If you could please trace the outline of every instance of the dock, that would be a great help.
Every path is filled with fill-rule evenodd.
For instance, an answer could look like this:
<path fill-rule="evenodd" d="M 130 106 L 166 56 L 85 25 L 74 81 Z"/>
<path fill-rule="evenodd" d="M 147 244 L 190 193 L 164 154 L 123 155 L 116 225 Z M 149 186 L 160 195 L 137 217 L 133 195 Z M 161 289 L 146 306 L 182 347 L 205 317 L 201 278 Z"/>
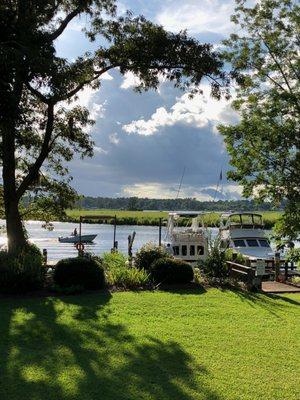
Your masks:
<path fill-rule="evenodd" d="M 262 292 L 267 293 L 272 293 L 276 294 L 283 293 L 300 293 L 300 287 L 295 286 L 279 282 L 273 281 L 265 281 L 267 282 L 262 282 Z"/>

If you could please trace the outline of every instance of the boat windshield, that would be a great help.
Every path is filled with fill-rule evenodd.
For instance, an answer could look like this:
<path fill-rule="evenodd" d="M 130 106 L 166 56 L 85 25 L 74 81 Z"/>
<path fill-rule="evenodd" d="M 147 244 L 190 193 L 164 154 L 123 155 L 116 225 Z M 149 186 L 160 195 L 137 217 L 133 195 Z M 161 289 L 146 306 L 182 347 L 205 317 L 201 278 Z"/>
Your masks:
<path fill-rule="evenodd" d="M 259 247 L 258 241 L 255 239 L 248 239 L 246 240 L 249 247 Z"/>
<path fill-rule="evenodd" d="M 237 239 L 239 240 L 234 240 L 234 243 L 235 247 L 246 247 L 245 241 L 241 239 Z"/>
<path fill-rule="evenodd" d="M 260 239 L 258 240 L 261 247 L 270 247 L 269 241 L 265 239 Z"/>

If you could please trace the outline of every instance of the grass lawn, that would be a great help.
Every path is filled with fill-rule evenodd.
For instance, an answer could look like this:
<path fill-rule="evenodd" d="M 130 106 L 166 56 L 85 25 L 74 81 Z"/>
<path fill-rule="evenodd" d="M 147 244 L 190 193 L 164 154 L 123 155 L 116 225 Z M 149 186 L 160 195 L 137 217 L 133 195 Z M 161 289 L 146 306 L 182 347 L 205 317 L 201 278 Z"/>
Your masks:
<path fill-rule="evenodd" d="M 169 293 L 155 292 L 100 294 L 99 293 L 57 298 L 0 298 L 0 400 L 64 400 L 68 399 L 89 400 L 132 400 L 136 399 L 179 400 L 201 399 L 212 400 L 246 399 L 251 400 L 298 400 L 300 383 L 300 295 L 271 296 L 248 294 L 212 289 L 205 292 L 187 292 Z"/>

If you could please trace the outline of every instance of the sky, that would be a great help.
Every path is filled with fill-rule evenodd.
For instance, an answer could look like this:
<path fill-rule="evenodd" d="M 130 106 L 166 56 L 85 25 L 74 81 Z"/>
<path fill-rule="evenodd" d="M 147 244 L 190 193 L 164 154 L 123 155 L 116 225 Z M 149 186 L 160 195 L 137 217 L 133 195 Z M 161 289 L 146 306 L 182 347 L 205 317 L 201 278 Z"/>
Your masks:
<path fill-rule="evenodd" d="M 226 150 L 221 136 L 216 129 L 219 123 L 228 124 L 238 122 L 238 117 L 230 107 L 230 103 L 224 99 L 218 101 L 211 98 L 208 84 L 203 81 L 203 94 L 190 99 L 187 93 L 180 91 L 167 82 L 161 82 L 158 92 L 153 90 L 140 94 L 132 90 L 138 79 L 132 74 L 121 75 L 117 70 L 103 76 L 100 89 L 95 91 L 88 88 L 80 92 L 79 104 L 88 107 L 96 123 L 90 132 L 95 143 L 95 153 L 92 159 L 76 159 L 68 165 L 73 179 L 72 185 L 81 194 L 93 196 L 124 197 L 133 196 L 155 198 L 176 198 L 183 170 L 185 170 L 180 197 L 194 197 L 200 200 L 212 200 L 216 194 L 216 186 L 222 169 L 223 183 L 216 197 L 220 199 L 239 199 L 241 195 L 241 188 L 232 182 L 226 181 L 226 171 L 230 169 Z M 190 35 L 195 37 L 202 42 L 207 42 L 217 45 L 235 29 L 230 20 L 234 5 L 234 0 L 150 0 L 123 0 L 119 5 L 119 13 L 129 8 L 135 14 L 142 14 L 149 19 L 164 26 L 167 30 L 175 32 L 186 29 Z M 83 17 L 73 22 L 56 44 L 58 54 L 72 59 L 95 47 L 86 40 L 81 31 L 87 20 Z"/>

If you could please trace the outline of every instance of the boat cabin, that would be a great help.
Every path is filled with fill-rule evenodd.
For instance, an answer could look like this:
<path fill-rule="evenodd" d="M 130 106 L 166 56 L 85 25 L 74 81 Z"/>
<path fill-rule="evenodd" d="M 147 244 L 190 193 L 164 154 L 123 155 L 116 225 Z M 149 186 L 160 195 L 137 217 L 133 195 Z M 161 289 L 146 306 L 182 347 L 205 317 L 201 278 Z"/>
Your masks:
<path fill-rule="evenodd" d="M 262 215 L 255 213 L 246 212 L 244 213 L 229 213 L 221 215 L 220 230 L 220 244 L 223 249 L 231 248 L 244 255 L 251 258 L 262 259 L 269 259 L 274 257 L 274 252 L 271 247 L 269 240 L 264 230 L 264 223 L 263 225 Z"/>
<path fill-rule="evenodd" d="M 201 227 L 199 218 L 202 213 L 196 212 L 175 212 L 169 214 L 165 240 L 164 240 L 163 244 L 169 253 L 176 258 L 193 263 L 197 262 L 200 260 L 204 260 L 207 255 L 207 250 L 208 246 L 207 239 L 207 235 L 202 223 Z"/>

